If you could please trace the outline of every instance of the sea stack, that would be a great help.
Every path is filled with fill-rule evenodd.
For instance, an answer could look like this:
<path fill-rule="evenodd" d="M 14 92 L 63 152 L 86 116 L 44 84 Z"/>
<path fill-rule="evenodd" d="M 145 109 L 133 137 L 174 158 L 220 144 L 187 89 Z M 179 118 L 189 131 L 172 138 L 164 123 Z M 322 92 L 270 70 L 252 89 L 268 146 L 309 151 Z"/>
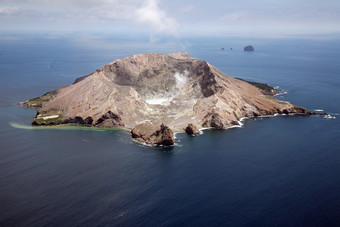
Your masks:
<path fill-rule="evenodd" d="M 189 54 L 176 52 L 169 54 L 140 54 L 116 60 L 99 68 L 91 74 L 81 77 L 72 84 L 47 93 L 42 96 L 26 101 L 22 105 L 38 109 L 38 113 L 35 117 L 32 124 L 36 126 L 43 125 L 74 124 L 94 127 L 119 128 L 129 129 L 133 138 L 138 141 L 153 145 L 173 145 L 175 132 L 186 132 L 193 135 L 198 134 L 198 129 L 203 127 L 207 128 L 226 129 L 237 124 L 241 118 L 272 115 L 277 113 L 288 114 L 310 115 L 314 113 L 305 109 L 277 99 L 262 86 L 228 76 L 207 62 L 190 56 Z"/>
<path fill-rule="evenodd" d="M 250 45 L 245 47 L 244 46 L 244 51 L 249 51 L 250 52 L 254 51 L 254 47 Z"/>
<path fill-rule="evenodd" d="M 185 127 L 185 131 L 188 135 L 195 136 L 200 134 L 200 133 L 199 129 L 194 125 L 191 123 L 190 122 L 186 128 Z"/>

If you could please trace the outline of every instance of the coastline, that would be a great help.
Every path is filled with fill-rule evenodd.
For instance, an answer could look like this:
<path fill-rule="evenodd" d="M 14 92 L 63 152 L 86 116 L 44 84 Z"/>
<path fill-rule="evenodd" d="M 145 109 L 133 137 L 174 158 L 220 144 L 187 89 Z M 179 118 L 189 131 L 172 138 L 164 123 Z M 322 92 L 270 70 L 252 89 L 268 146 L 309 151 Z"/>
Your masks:
<path fill-rule="evenodd" d="M 93 127 L 77 125 L 62 124 L 58 125 L 44 126 L 35 126 L 20 124 L 13 122 L 8 122 L 13 128 L 29 130 L 47 130 L 51 129 L 62 130 L 74 130 L 97 131 L 127 131 L 131 134 L 131 129 L 123 128 L 113 128 L 97 127 Z M 306 115 L 296 113 L 294 114 L 282 114 L 276 113 L 272 115 L 265 115 L 253 117 L 249 118 L 250 117 L 243 117 L 238 120 L 238 125 L 233 125 L 221 130 L 226 130 L 236 128 L 243 128 L 245 120 L 250 120 L 258 118 L 270 118 L 280 116 L 297 116 L 299 115 L 304 116 Z M 138 141 L 132 138 L 132 141 L 136 143 L 145 147 L 168 147 L 181 146 L 175 142 L 172 146 L 157 145 L 157 146 Z M 205 130 L 217 130 L 212 127 L 203 127 L 198 129 L 200 133 L 195 136 L 203 135 Z M 335 119 L 336 117 L 335 117 L 328 114 L 324 115 L 315 115 L 318 116 L 325 116 L 322 118 L 329 119 Z M 178 134 L 186 133 L 184 130 L 179 132 L 174 132 L 174 141 L 177 137 L 175 136 Z M 320 111 L 314 110 L 318 113 Z"/>
<path fill-rule="evenodd" d="M 123 128 L 109 128 L 91 127 L 85 126 L 69 125 L 63 124 L 59 125 L 47 126 L 35 126 L 19 124 L 14 122 L 9 122 L 9 124 L 13 127 L 18 129 L 33 130 L 53 129 L 64 130 L 79 130 L 98 131 L 130 131 L 129 129 Z"/>

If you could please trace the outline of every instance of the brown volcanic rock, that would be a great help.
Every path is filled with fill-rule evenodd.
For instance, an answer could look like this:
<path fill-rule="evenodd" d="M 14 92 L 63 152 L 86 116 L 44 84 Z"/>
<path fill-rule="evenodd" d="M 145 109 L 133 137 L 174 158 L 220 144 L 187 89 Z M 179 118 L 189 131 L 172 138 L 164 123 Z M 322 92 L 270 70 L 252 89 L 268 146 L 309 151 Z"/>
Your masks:
<path fill-rule="evenodd" d="M 96 125 L 102 127 L 121 127 L 132 129 L 146 121 L 153 122 L 162 122 L 175 132 L 183 132 L 189 122 L 199 127 L 209 127 L 224 129 L 233 125 L 243 117 L 254 117 L 264 115 L 272 115 L 276 113 L 289 113 L 309 115 L 310 111 L 294 106 L 288 102 L 281 101 L 270 95 L 265 95 L 261 89 L 246 82 L 226 75 L 205 61 L 191 57 L 187 54 L 177 53 L 170 54 L 141 54 L 117 60 L 98 69 L 91 74 L 77 79 L 74 84 L 49 92 L 42 96 L 21 104 L 30 107 L 35 107 L 42 116 L 59 115 L 58 121 L 53 124 L 63 124 L 65 119 L 77 119 L 78 124 L 83 123 L 80 118 L 88 125 Z"/>
<path fill-rule="evenodd" d="M 122 121 L 121 117 L 116 114 L 111 112 L 112 111 L 109 111 L 103 115 L 102 116 L 102 117 L 98 119 L 95 125 L 100 127 L 115 128 L 120 127 L 124 127 L 124 123 Z"/>
<path fill-rule="evenodd" d="M 150 145 L 163 145 L 167 146 L 175 144 L 174 143 L 174 135 L 171 129 L 163 124 L 159 125 L 157 124 L 147 123 L 143 123 L 138 125 L 131 131 L 132 138 L 140 142 L 143 142 Z"/>
<path fill-rule="evenodd" d="M 204 127 L 206 127 L 218 129 L 226 129 L 229 125 L 227 121 L 217 113 L 211 112 L 213 113 L 208 113 L 204 118 L 205 120 L 203 124 L 201 125 Z"/>
<path fill-rule="evenodd" d="M 199 135 L 200 133 L 200 132 L 196 126 L 191 123 L 190 122 L 186 128 L 185 127 L 185 132 L 189 135 L 196 136 L 194 135 Z"/>

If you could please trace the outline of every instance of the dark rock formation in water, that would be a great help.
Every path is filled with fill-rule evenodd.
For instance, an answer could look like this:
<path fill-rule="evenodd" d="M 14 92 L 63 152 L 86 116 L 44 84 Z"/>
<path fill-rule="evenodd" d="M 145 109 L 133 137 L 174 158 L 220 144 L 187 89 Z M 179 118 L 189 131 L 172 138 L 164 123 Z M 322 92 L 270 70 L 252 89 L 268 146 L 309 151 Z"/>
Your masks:
<path fill-rule="evenodd" d="M 254 51 L 254 47 L 250 45 L 245 47 L 244 46 L 244 51 Z"/>
<path fill-rule="evenodd" d="M 190 122 L 186 128 L 185 127 L 185 132 L 189 135 L 196 136 L 194 135 L 199 135 L 200 133 L 199 129 L 194 125 L 191 123 Z"/>
<path fill-rule="evenodd" d="M 192 57 L 184 53 L 173 53 L 171 54 L 141 54 L 117 60 L 98 69 L 89 75 L 79 78 L 72 84 L 47 93 L 42 96 L 27 101 L 21 104 L 27 107 L 36 108 L 38 112 L 32 124 L 37 126 L 44 125 L 71 124 L 89 126 L 123 128 L 132 130 L 132 135 L 136 140 L 150 144 L 170 145 L 174 143 L 173 132 L 185 132 L 189 124 L 193 125 L 187 129 L 189 133 L 197 134 L 197 128 L 207 127 L 218 129 L 226 129 L 234 125 L 243 117 L 254 117 L 279 113 L 290 114 L 310 115 L 311 112 L 303 108 L 294 106 L 288 102 L 277 100 L 273 95 L 272 87 L 259 83 L 243 81 L 226 75 L 205 61 Z"/>
<path fill-rule="evenodd" d="M 165 125 L 163 124 L 159 125 L 155 124 L 152 124 L 148 122 L 149 123 L 143 123 L 136 126 L 131 132 L 132 138 L 133 138 L 138 141 L 141 142 L 151 145 L 162 145 L 166 146 L 173 145 L 174 143 L 174 135 L 171 129 Z"/>

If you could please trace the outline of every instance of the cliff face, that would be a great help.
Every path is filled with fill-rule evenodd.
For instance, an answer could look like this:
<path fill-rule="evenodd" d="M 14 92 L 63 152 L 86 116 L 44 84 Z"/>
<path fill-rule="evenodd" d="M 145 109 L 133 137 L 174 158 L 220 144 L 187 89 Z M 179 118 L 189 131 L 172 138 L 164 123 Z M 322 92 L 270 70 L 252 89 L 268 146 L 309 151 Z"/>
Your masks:
<path fill-rule="evenodd" d="M 237 124 L 241 117 L 250 117 L 280 113 L 292 113 L 297 112 L 297 108 L 290 103 L 278 100 L 245 81 L 231 77 L 221 72 L 207 62 L 191 57 L 187 54 L 177 53 L 170 54 L 141 54 L 117 60 L 98 69 L 90 75 L 77 79 L 74 84 L 61 88 L 37 98 L 27 101 L 24 105 L 37 108 L 38 113 L 34 122 L 35 125 L 72 123 L 76 119 L 76 124 L 89 125 L 96 125 L 102 127 L 121 127 L 132 129 L 146 121 L 154 125 L 165 125 L 175 132 L 180 132 L 185 130 L 189 123 L 199 128 L 203 127 L 224 128 Z M 300 108 L 298 113 L 307 115 L 311 113 L 308 110 Z"/>

